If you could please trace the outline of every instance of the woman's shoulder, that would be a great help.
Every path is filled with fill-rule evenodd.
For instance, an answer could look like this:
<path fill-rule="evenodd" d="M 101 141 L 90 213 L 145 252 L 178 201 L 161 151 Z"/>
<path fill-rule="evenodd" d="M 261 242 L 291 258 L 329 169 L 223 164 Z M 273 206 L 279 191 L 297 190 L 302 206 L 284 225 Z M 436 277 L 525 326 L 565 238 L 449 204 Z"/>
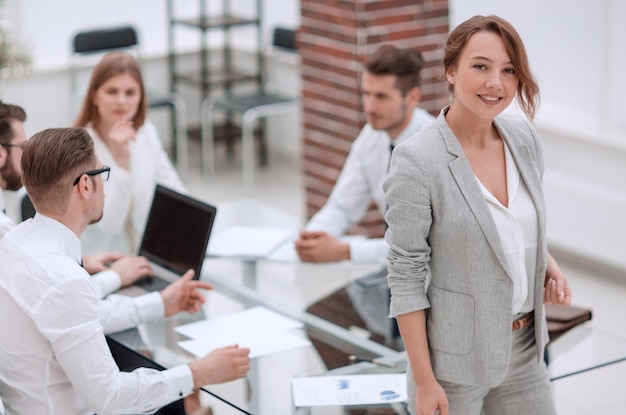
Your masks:
<path fill-rule="evenodd" d="M 158 131 L 156 126 L 150 119 L 146 118 L 143 124 L 138 130 L 138 132 L 143 133 L 149 133 L 147 134 L 158 136 Z"/>
<path fill-rule="evenodd" d="M 428 126 L 411 136 L 404 142 L 398 145 L 398 147 L 405 146 L 407 151 L 413 151 L 418 153 L 422 153 L 430 149 L 436 149 L 444 145 L 442 138 L 442 125 L 439 118 L 438 118 Z"/>
<path fill-rule="evenodd" d="M 535 134 L 535 130 L 531 122 L 527 119 L 519 116 L 507 115 L 501 115 L 495 119 L 495 123 L 497 127 L 501 130 L 508 131 L 519 134 Z"/>
<path fill-rule="evenodd" d="M 161 140 L 156 126 L 150 119 L 146 119 L 144 123 L 137 131 L 137 141 L 148 143 L 153 144 L 151 145 L 157 144 L 160 146 L 162 146 Z"/>

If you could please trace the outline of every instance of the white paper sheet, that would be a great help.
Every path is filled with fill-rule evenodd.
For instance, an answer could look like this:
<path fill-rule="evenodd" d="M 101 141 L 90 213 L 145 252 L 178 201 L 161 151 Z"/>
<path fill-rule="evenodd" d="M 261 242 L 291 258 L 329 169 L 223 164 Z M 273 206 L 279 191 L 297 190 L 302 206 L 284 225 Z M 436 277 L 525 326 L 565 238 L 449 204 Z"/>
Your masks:
<path fill-rule="evenodd" d="M 406 373 L 393 374 L 371 374 L 357 375 L 300 377 L 292 379 L 292 387 L 293 399 L 295 407 L 365 405 L 384 404 L 407 401 L 406 388 Z"/>
<path fill-rule="evenodd" d="M 303 327 L 302 323 L 272 311 L 262 306 L 258 306 L 235 313 L 211 319 L 196 322 L 176 327 L 175 331 L 192 339 L 178 342 L 179 346 L 198 357 L 202 357 L 216 348 L 234 344 L 251 349 L 250 357 L 256 357 L 286 350 L 310 345 L 310 341 L 292 332 Z"/>
<path fill-rule="evenodd" d="M 248 333 L 240 332 L 224 332 L 212 337 L 193 340 L 181 341 L 178 343 L 180 347 L 198 357 L 204 356 L 216 348 L 237 344 L 242 347 L 246 347 L 250 349 L 250 358 L 257 357 L 287 350 L 294 348 L 309 346 L 311 341 L 286 331 L 274 331 L 262 334 L 257 331 Z"/>
<path fill-rule="evenodd" d="M 234 225 L 227 228 L 218 233 L 211 238 L 206 254 L 214 256 L 248 258 L 264 258 L 288 240 L 292 239 L 296 231 L 290 228 L 259 227 Z"/>
<path fill-rule="evenodd" d="M 199 321 L 175 327 L 175 331 L 183 335 L 192 339 L 201 339 L 209 337 L 218 337 L 227 333 L 239 334 L 243 335 L 247 333 L 251 333 L 255 334 L 289 330 L 303 327 L 302 323 L 296 320 L 286 317 L 262 306 L 256 306 L 242 311 L 214 318 Z"/>
<path fill-rule="evenodd" d="M 272 261 L 279 262 L 292 263 L 296 263 L 300 261 L 300 259 L 295 249 L 295 245 L 294 244 L 295 240 L 293 236 L 280 245 L 267 256 L 266 259 Z"/>

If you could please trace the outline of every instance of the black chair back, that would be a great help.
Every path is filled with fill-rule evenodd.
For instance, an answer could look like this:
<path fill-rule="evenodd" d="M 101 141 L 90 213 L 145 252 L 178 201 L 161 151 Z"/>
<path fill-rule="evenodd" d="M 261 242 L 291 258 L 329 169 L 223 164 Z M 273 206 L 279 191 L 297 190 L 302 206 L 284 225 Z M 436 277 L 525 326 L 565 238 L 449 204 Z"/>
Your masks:
<path fill-rule="evenodd" d="M 112 355 L 120 370 L 126 372 L 130 372 L 140 367 L 145 367 L 155 369 L 160 371 L 165 369 L 153 361 L 113 339 L 106 335 L 107 342 L 112 354 Z M 158 410 L 154 415 L 186 415 L 183 400 L 182 398 Z"/>
<path fill-rule="evenodd" d="M 137 32 L 132 26 L 122 26 L 120 27 L 98 30 L 92 30 L 77 33 L 74 37 L 73 42 L 74 53 L 83 54 L 97 53 L 119 49 L 125 49 L 133 47 L 139 44 Z"/>
<path fill-rule="evenodd" d="M 36 211 L 28 195 L 28 194 L 25 193 L 20 205 L 21 215 L 21 217 L 22 221 L 34 217 Z"/>

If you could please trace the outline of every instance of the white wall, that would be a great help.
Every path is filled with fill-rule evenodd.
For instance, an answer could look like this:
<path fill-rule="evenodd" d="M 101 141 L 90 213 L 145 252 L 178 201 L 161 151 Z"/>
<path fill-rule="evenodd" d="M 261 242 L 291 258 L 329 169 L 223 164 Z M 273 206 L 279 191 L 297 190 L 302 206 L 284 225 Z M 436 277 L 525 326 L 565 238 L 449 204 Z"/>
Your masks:
<path fill-rule="evenodd" d="M 7 13 L 11 16 L 13 33 L 31 46 L 36 70 L 62 69 L 67 65 L 72 37 L 76 32 L 87 29 L 116 25 L 131 24 L 138 28 L 144 53 L 148 56 L 161 56 L 167 53 L 167 0 L 56 0 L 52 1 L 40 0 L 2 0 L 6 3 Z M 296 26 L 299 21 L 299 2 L 295 0 L 262 0 L 262 19 L 266 38 L 274 25 Z M 187 52 L 198 49 L 200 41 L 197 30 L 181 28 L 176 30 L 176 44 L 179 52 Z M 195 17 L 199 12 L 200 0 L 173 0 L 175 16 L 179 18 Z M 231 11 L 244 16 L 253 16 L 256 9 L 256 0 L 230 0 Z M 250 33 L 234 37 L 234 44 L 240 48 L 254 48 L 254 42 Z M 221 1 L 204 0 L 210 14 L 221 13 Z M 208 37 L 210 44 L 219 45 L 221 38 L 217 32 L 212 32 Z"/>

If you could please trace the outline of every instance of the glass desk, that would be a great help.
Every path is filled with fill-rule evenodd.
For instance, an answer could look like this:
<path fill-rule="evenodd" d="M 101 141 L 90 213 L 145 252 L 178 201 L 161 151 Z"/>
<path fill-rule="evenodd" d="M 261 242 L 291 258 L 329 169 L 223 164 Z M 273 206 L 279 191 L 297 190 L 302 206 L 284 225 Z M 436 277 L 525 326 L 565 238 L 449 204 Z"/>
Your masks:
<path fill-rule="evenodd" d="M 626 340 L 600 329 L 594 327 L 590 324 L 584 324 L 566 333 L 548 346 L 549 368 L 550 379 L 554 381 L 571 376 L 620 362 L 626 361 Z"/>
<path fill-rule="evenodd" d="M 256 283 L 251 288 L 244 263 L 236 259 L 208 258 L 205 264 L 201 279 L 214 285 L 214 290 L 207 293 L 207 300 L 202 312 L 195 315 L 182 314 L 140 326 L 137 330 L 119 333 L 109 336 L 119 342 L 150 357 L 161 366 L 170 367 L 193 360 L 193 356 L 178 346 L 178 341 L 187 340 L 173 329 L 177 326 L 206 318 L 213 318 L 260 305 L 303 323 L 309 336 L 348 353 L 363 356 L 383 356 L 395 359 L 399 353 L 378 343 L 365 339 L 358 334 L 303 311 L 311 303 L 345 285 L 352 279 L 372 271 L 372 265 L 357 266 L 349 263 L 339 263 L 323 265 L 277 263 L 261 260 L 256 263 Z M 309 345 L 252 359 L 251 369 L 246 380 L 240 380 L 221 385 L 208 385 L 208 390 L 256 415 L 295 414 L 291 396 L 291 379 L 296 376 L 323 375 L 327 370 L 313 345 Z M 202 397 L 213 407 L 215 415 L 232 415 L 242 413 L 210 397 Z M 342 408 L 315 408 L 309 413 L 331 415 L 344 413 Z M 357 373 L 368 368 L 368 364 L 353 364 Z M 306 333 L 302 329 L 298 335 L 306 337 Z"/>

